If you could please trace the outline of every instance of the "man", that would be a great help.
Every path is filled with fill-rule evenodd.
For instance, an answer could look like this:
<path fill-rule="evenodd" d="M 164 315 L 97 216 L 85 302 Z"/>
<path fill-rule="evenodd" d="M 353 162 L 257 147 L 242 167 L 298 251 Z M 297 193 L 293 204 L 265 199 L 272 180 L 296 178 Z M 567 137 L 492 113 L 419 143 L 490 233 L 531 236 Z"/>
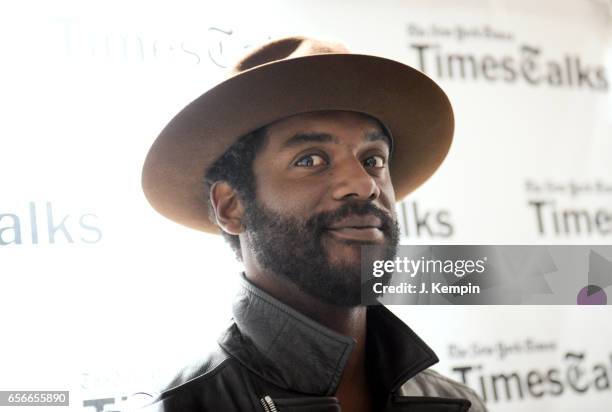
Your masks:
<path fill-rule="evenodd" d="M 204 231 L 219 232 L 227 238 L 244 265 L 242 288 L 234 305 L 234 324 L 219 338 L 219 349 L 200 363 L 186 369 L 147 407 L 154 411 L 482 411 L 486 409 L 473 391 L 428 369 L 438 358 L 411 330 L 383 306 L 369 307 L 361 305 L 361 246 L 371 246 L 378 258 L 393 259 L 399 236 L 394 203 L 413 190 L 436 170 L 449 150 L 453 129 L 452 109 L 443 91 L 425 75 L 403 64 L 378 57 L 351 54 L 340 45 L 299 37 L 276 40 L 252 51 L 235 67 L 233 76 L 196 99 L 169 123 L 151 148 L 143 170 L 143 189 L 153 208 L 178 223 Z"/>

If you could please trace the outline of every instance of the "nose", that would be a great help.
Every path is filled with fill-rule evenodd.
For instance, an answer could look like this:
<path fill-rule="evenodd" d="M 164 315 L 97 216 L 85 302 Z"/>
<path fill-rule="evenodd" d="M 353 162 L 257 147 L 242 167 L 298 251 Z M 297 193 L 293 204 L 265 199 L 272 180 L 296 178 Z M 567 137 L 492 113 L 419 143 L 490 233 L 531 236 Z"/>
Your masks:
<path fill-rule="evenodd" d="M 380 196 L 380 189 L 376 181 L 373 176 L 369 174 L 367 170 L 359 160 L 355 158 L 350 158 L 336 165 L 335 180 L 333 190 L 333 196 L 335 200 L 345 200 L 350 199 L 355 200 L 372 201 L 376 199 Z"/>

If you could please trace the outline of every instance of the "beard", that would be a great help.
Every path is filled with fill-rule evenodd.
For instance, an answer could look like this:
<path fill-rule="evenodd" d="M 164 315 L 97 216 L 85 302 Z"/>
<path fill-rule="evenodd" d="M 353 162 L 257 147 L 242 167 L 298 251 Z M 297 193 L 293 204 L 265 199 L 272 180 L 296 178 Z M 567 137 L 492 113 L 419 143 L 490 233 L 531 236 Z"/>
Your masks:
<path fill-rule="evenodd" d="M 261 267 L 293 283 L 299 290 L 328 304 L 345 307 L 354 307 L 362 304 L 361 293 L 362 288 L 361 275 L 362 263 L 366 269 L 372 267 L 370 260 L 391 260 L 395 258 L 399 237 L 399 227 L 396 217 L 389 215 L 370 203 L 346 203 L 334 211 L 317 213 L 306 220 L 284 215 L 267 208 L 255 200 L 245 211 L 243 222 L 249 242 L 250 248 Z M 343 262 L 332 261 L 323 241 L 326 230 L 334 223 L 350 216 L 374 215 L 383 222 L 380 228 L 385 238 L 384 243 L 374 245 L 354 240 L 345 240 L 342 242 L 353 247 L 371 245 L 367 255 L 368 262 L 362 262 L 360 258 L 353 261 Z M 377 280 L 387 283 L 390 279 L 387 275 Z"/>

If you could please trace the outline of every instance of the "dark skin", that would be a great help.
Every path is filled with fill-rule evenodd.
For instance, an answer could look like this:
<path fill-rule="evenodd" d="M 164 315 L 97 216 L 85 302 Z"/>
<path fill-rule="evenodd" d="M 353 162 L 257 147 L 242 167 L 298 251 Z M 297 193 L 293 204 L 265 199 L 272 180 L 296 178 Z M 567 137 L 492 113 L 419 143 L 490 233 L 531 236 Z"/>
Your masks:
<path fill-rule="evenodd" d="M 335 210 L 345 202 L 370 202 L 389 215 L 393 215 L 395 196 L 388 167 L 389 145 L 378 123 L 369 117 L 359 113 L 339 111 L 327 111 L 302 114 L 277 121 L 268 127 L 266 144 L 254 160 L 253 169 L 256 180 L 258 201 L 269 209 L 305 220 L 318 212 Z M 344 410 L 361 412 L 372 411 L 372 393 L 367 380 L 365 365 L 366 327 L 366 306 L 340 307 L 326 303 L 301 291 L 292 283 L 260 266 L 251 250 L 248 237 L 241 222 L 244 208 L 235 191 L 226 182 L 218 182 L 211 188 L 211 200 L 219 226 L 228 233 L 239 235 L 246 277 L 253 283 L 276 298 L 330 329 L 353 338 L 357 345 L 349 358 L 336 394 Z M 361 244 L 381 244 L 385 236 L 377 229 L 352 225 L 326 231 L 323 240 L 329 262 L 359 262 Z"/>

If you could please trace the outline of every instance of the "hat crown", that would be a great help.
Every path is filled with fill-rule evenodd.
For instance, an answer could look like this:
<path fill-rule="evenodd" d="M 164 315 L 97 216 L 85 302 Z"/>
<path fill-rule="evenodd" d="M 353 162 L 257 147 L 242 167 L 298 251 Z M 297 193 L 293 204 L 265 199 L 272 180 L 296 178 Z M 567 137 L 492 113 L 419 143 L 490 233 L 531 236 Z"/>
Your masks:
<path fill-rule="evenodd" d="M 343 53 L 342 54 L 350 53 L 343 44 L 324 41 L 298 36 L 293 36 L 280 39 L 267 43 L 256 48 L 240 60 L 232 69 L 230 74 L 234 75 L 261 65 L 277 61 L 293 58 L 313 55 Z"/>

